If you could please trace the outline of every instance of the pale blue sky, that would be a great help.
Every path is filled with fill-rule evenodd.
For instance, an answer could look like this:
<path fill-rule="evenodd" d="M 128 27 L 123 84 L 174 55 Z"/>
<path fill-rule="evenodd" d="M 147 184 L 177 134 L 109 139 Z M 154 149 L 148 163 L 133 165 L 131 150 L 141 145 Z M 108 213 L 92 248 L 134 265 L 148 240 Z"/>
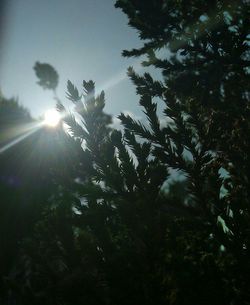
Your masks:
<path fill-rule="evenodd" d="M 121 53 L 123 49 L 128 49 L 142 45 L 135 30 L 128 27 L 127 18 L 120 10 L 114 8 L 114 0 L 108 0 L 8 0 L 2 14 L 2 33 L 0 51 L 0 88 L 6 97 L 16 96 L 24 106 L 30 109 L 32 116 L 37 117 L 42 115 L 44 111 L 54 105 L 54 101 L 50 92 L 43 91 L 36 83 L 36 79 L 33 69 L 35 61 L 46 62 L 52 64 L 60 74 L 60 83 L 57 94 L 65 101 L 66 82 L 68 78 L 80 88 L 83 79 L 87 80 L 92 79 L 96 82 L 97 87 L 104 87 L 116 81 L 115 85 L 106 90 L 106 111 L 115 115 L 125 110 L 140 114 L 134 86 L 127 78 L 119 82 L 120 76 L 126 76 L 126 68 L 135 61 L 122 58 Z"/>

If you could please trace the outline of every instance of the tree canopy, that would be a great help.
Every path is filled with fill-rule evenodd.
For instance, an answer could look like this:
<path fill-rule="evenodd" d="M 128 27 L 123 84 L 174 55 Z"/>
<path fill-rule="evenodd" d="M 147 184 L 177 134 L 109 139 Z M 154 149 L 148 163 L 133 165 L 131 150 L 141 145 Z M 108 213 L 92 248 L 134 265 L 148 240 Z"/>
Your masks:
<path fill-rule="evenodd" d="M 96 94 L 94 81 L 83 81 L 81 91 L 68 80 L 67 97 L 73 104 L 73 111 L 69 113 L 59 98 L 55 96 L 58 110 L 69 134 L 65 135 L 62 124 L 57 132 L 64 146 L 72 155 L 72 160 L 64 171 L 54 163 L 54 186 L 31 233 L 22 240 L 20 254 L 15 274 L 8 277 L 9 289 L 13 298 L 23 304 L 164 304 L 175 305 L 198 304 L 249 304 L 250 245 L 249 208 L 250 172 L 249 117 L 249 92 L 248 77 L 249 43 L 247 10 L 249 6 L 247 1 L 234 2 L 217 0 L 206 3 L 197 0 L 187 1 L 159 1 L 117 0 L 116 4 L 128 17 L 129 25 L 136 29 L 144 47 L 123 52 L 123 56 L 143 56 L 143 66 L 159 69 L 162 78 L 155 80 L 149 72 L 140 75 L 130 66 L 128 74 L 135 86 L 146 120 L 140 121 L 122 112 L 119 116 L 123 130 L 117 130 L 111 125 L 112 117 L 104 112 L 105 102 L 104 92 Z M 40 85 L 55 92 L 58 81 L 58 73 L 48 64 L 36 63 L 35 70 Z M 183 180 L 173 181 L 172 171 L 181 172 Z M 66 174 L 71 169 L 75 169 L 71 175 Z"/>

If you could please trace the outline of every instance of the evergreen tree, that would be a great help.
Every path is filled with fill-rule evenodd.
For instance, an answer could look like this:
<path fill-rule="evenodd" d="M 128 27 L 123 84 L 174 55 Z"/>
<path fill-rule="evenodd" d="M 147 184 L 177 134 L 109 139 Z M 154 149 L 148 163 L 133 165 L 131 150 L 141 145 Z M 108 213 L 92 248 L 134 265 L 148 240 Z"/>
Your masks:
<path fill-rule="evenodd" d="M 22 288 L 22 297 L 26 302 L 44 302 L 58 305 L 63 299 L 66 304 L 86 302 L 90 304 L 107 304 L 114 303 L 127 304 L 132 302 L 152 304 L 161 297 L 161 276 L 156 273 L 162 253 L 161 249 L 164 245 L 166 213 L 161 213 L 164 208 L 164 201 L 159 190 L 168 176 L 165 165 L 156 159 L 150 157 L 151 144 L 139 142 L 130 131 L 125 134 L 110 127 L 111 117 L 103 112 L 104 104 L 104 92 L 95 97 L 93 81 L 83 82 L 83 95 L 69 80 L 67 96 L 74 104 L 75 116 L 67 112 L 57 97 L 57 107 L 60 111 L 69 131 L 75 140 L 82 142 L 82 171 L 74 182 L 57 180 L 58 190 L 47 205 L 43 216 L 37 224 L 34 234 L 23 243 L 24 254 L 22 259 L 29 262 L 29 275 L 25 287 L 23 277 L 15 283 Z M 23 263 L 23 273 L 27 274 Z"/>
<path fill-rule="evenodd" d="M 135 1 L 118 1 L 115 4 L 128 15 L 130 25 L 138 30 L 140 38 L 145 41 L 143 48 L 122 52 L 125 57 L 146 55 L 148 59 L 143 62 L 143 66 L 152 66 L 161 70 L 163 78 L 161 82 L 155 81 L 147 73 L 140 77 L 130 68 L 129 73 L 141 98 L 140 103 L 144 108 L 151 124 L 151 130 L 143 130 L 140 125 L 124 115 L 119 116 L 126 128 L 154 143 L 154 155 L 167 165 L 181 171 L 187 176 L 189 193 L 193 198 L 195 206 L 203 220 L 209 227 L 207 234 L 217 242 L 218 247 L 225 249 L 224 256 L 232 254 L 232 267 L 241 271 L 241 275 L 228 273 L 226 281 L 233 277 L 234 279 L 227 288 L 229 294 L 224 296 L 222 300 L 227 296 L 232 303 L 246 302 L 249 297 L 248 290 L 249 276 L 249 192 L 250 188 L 249 173 L 249 141 L 248 136 L 250 128 L 249 121 L 249 87 L 248 83 L 249 39 L 248 31 L 249 21 L 247 13 L 249 9 L 249 1 L 210 1 L 206 3 L 199 1 Z M 160 98 L 165 105 L 164 114 L 174 121 L 165 128 L 161 128 L 156 110 L 157 105 L 151 99 L 156 97 Z"/>
<path fill-rule="evenodd" d="M 69 181 L 57 180 L 57 190 L 47 206 L 32 236 L 23 243 L 24 255 L 30 266 L 27 278 L 29 283 L 21 293 L 27 304 L 134 304 L 249 304 L 249 189 L 249 96 L 247 78 L 247 60 L 249 56 L 247 1 L 233 3 L 219 0 L 206 3 L 196 0 L 190 1 L 158 1 L 120 0 L 115 3 L 127 14 L 131 26 L 137 29 L 144 44 L 142 48 L 124 52 L 125 56 L 148 56 L 143 65 L 161 69 L 162 79 L 154 80 L 150 74 L 139 75 L 130 67 L 128 73 L 135 85 L 148 123 L 137 121 L 125 114 L 119 115 L 124 131 L 113 130 L 110 126 L 111 118 L 104 111 L 104 93 L 95 96 L 93 81 L 83 82 L 83 94 L 69 81 L 67 97 L 73 102 L 75 115 L 67 112 L 57 97 L 57 105 L 72 136 L 82 146 L 77 179 Z M 40 84 L 55 91 L 58 74 L 49 65 L 35 67 Z M 187 178 L 184 182 L 170 183 L 168 191 L 164 187 L 172 169 L 179 171 Z M 48 79 L 48 73 L 38 73 L 40 68 L 51 72 Z M 163 105 L 163 112 L 159 114 L 158 102 Z M 159 123 L 165 118 L 166 127 Z"/>

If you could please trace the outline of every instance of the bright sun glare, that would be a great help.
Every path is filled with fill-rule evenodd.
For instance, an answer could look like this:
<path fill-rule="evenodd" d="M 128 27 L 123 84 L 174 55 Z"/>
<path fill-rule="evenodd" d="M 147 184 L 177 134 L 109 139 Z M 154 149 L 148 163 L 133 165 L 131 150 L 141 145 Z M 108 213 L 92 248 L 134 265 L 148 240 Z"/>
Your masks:
<path fill-rule="evenodd" d="M 57 126 L 60 120 L 60 114 L 54 109 L 50 109 L 46 111 L 44 117 L 44 121 L 45 125 L 52 127 L 53 127 Z"/>

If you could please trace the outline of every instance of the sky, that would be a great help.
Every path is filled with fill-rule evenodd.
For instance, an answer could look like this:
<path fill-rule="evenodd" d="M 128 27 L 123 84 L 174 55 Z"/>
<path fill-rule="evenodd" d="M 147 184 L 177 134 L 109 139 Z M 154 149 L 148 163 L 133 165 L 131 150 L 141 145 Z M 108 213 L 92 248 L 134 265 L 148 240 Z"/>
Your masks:
<path fill-rule="evenodd" d="M 121 56 L 122 50 L 142 46 L 135 29 L 130 28 L 127 24 L 127 17 L 119 10 L 114 8 L 114 0 L 6 0 L 5 5 L 1 5 L 0 58 L 0 88 L 6 98 L 17 97 L 22 105 L 28 108 L 34 118 L 38 118 L 48 109 L 55 105 L 51 92 L 45 91 L 36 84 L 37 80 L 33 68 L 36 61 L 51 64 L 59 74 L 59 80 L 58 95 L 65 104 L 69 105 L 65 96 L 67 79 L 71 80 L 77 87 L 81 89 L 82 80 L 94 80 L 98 89 L 105 89 L 106 99 L 106 111 L 116 116 L 122 111 L 129 111 L 139 116 L 141 111 L 138 105 L 138 98 L 135 93 L 135 87 L 126 75 L 127 67 L 135 64 L 135 59 L 128 59 Z"/>

